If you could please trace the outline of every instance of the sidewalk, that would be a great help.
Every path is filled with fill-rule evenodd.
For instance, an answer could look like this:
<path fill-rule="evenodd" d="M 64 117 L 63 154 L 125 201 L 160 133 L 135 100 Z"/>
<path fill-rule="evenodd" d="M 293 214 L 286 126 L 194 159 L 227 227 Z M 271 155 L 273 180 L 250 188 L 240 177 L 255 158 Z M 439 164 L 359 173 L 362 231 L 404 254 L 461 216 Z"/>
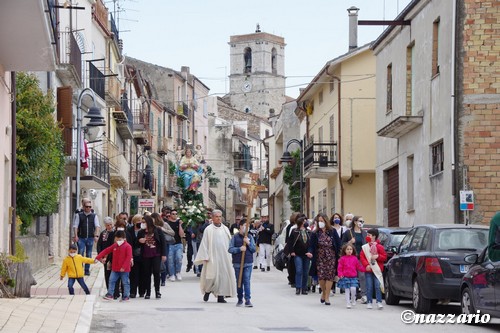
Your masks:
<path fill-rule="evenodd" d="M 67 285 L 67 276 L 62 281 L 59 279 L 61 263 L 59 262 L 39 271 L 33 275 L 38 284 L 31 287 L 31 298 L 22 298 L 10 299 L 0 298 L 0 332 L 13 333 L 24 332 L 54 332 L 67 333 L 72 332 L 85 333 L 89 332 L 92 319 L 94 303 L 99 294 L 104 281 L 104 274 L 103 265 L 98 263 L 91 266 L 91 275 L 85 277 L 85 281 L 91 292 L 91 295 L 86 296 L 79 284 L 75 282 L 75 296 L 69 295 Z"/>

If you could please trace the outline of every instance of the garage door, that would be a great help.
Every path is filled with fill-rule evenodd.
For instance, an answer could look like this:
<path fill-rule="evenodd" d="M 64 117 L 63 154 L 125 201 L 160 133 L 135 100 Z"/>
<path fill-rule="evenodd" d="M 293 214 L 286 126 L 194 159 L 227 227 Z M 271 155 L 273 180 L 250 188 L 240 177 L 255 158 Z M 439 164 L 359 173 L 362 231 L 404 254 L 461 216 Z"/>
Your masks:
<path fill-rule="evenodd" d="M 399 227 L 399 181 L 398 164 L 392 168 L 387 170 L 387 183 L 388 187 L 387 196 L 388 222 L 388 227 Z"/>

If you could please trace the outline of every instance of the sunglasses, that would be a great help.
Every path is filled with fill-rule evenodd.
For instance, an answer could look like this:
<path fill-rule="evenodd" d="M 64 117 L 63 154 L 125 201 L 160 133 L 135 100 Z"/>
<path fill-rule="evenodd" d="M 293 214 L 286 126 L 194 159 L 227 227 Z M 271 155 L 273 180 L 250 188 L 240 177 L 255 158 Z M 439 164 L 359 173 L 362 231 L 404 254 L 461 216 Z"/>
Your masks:
<path fill-rule="evenodd" d="M 358 222 L 363 223 L 364 223 L 364 220 L 358 220 Z"/>
<path fill-rule="evenodd" d="M 92 206 L 83 206 L 86 208 L 92 208 Z"/>

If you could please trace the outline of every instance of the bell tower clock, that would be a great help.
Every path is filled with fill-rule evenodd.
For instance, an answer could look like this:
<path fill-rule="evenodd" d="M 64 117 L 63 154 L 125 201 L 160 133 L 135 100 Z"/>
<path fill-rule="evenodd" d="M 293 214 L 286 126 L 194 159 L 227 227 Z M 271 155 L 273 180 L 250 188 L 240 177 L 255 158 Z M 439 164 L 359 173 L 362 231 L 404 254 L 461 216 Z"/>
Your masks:
<path fill-rule="evenodd" d="M 262 32 L 258 23 L 255 32 L 250 34 L 230 36 L 230 73 L 229 77 L 230 81 L 230 100 L 233 107 L 244 112 L 251 113 L 264 118 L 269 117 L 270 109 L 280 110 L 282 105 L 285 101 L 285 82 L 284 65 L 285 55 L 284 51 L 286 45 L 283 37 L 278 36 Z"/>

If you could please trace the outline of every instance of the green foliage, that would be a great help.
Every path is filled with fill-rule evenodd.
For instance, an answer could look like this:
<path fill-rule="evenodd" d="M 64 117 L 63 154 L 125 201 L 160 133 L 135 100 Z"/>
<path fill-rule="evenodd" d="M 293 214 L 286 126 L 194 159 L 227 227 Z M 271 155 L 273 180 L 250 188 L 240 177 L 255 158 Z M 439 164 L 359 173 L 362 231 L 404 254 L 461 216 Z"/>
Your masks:
<path fill-rule="evenodd" d="M 17 129 L 16 134 L 17 168 L 16 183 L 17 197 L 16 202 L 17 212 L 22 222 L 20 228 L 21 234 L 26 234 L 35 216 L 42 216 L 49 215 L 57 211 L 58 201 L 58 191 L 64 176 L 64 144 L 61 131 L 54 117 L 54 108 L 53 97 L 49 94 L 45 95 L 39 87 L 38 79 L 33 75 L 19 72 L 17 76 L 17 118 L 16 123 Z"/>
<path fill-rule="evenodd" d="M 168 161 L 168 165 L 169 175 L 172 176 L 176 174 L 176 170 L 177 170 L 175 163 L 169 160 Z"/>
<path fill-rule="evenodd" d="M 25 262 L 28 258 L 25 253 L 25 251 L 24 247 L 20 241 L 16 239 L 15 243 L 16 253 L 15 251 L 15 256 L 9 256 L 9 260 L 14 263 L 20 263 Z"/>
<path fill-rule="evenodd" d="M 6 285 L 7 286 L 11 288 L 15 288 L 16 282 L 10 275 L 9 266 L 13 261 L 12 260 L 14 257 L 7 255 L 4 253 L 0 253 L 0 284 Z"/>
<path fill-rule="evenodd" d="M 283 182 L 289 186 L 289 200 L 293 211 L 300 211 L 300 183 L 298 182 L 300 177 L 300 149 L 290 153 L 293 159 L 291 163 L 287 164 L 284 168 Z M 295 185 L 292 184 L 297 181 Z"/>

